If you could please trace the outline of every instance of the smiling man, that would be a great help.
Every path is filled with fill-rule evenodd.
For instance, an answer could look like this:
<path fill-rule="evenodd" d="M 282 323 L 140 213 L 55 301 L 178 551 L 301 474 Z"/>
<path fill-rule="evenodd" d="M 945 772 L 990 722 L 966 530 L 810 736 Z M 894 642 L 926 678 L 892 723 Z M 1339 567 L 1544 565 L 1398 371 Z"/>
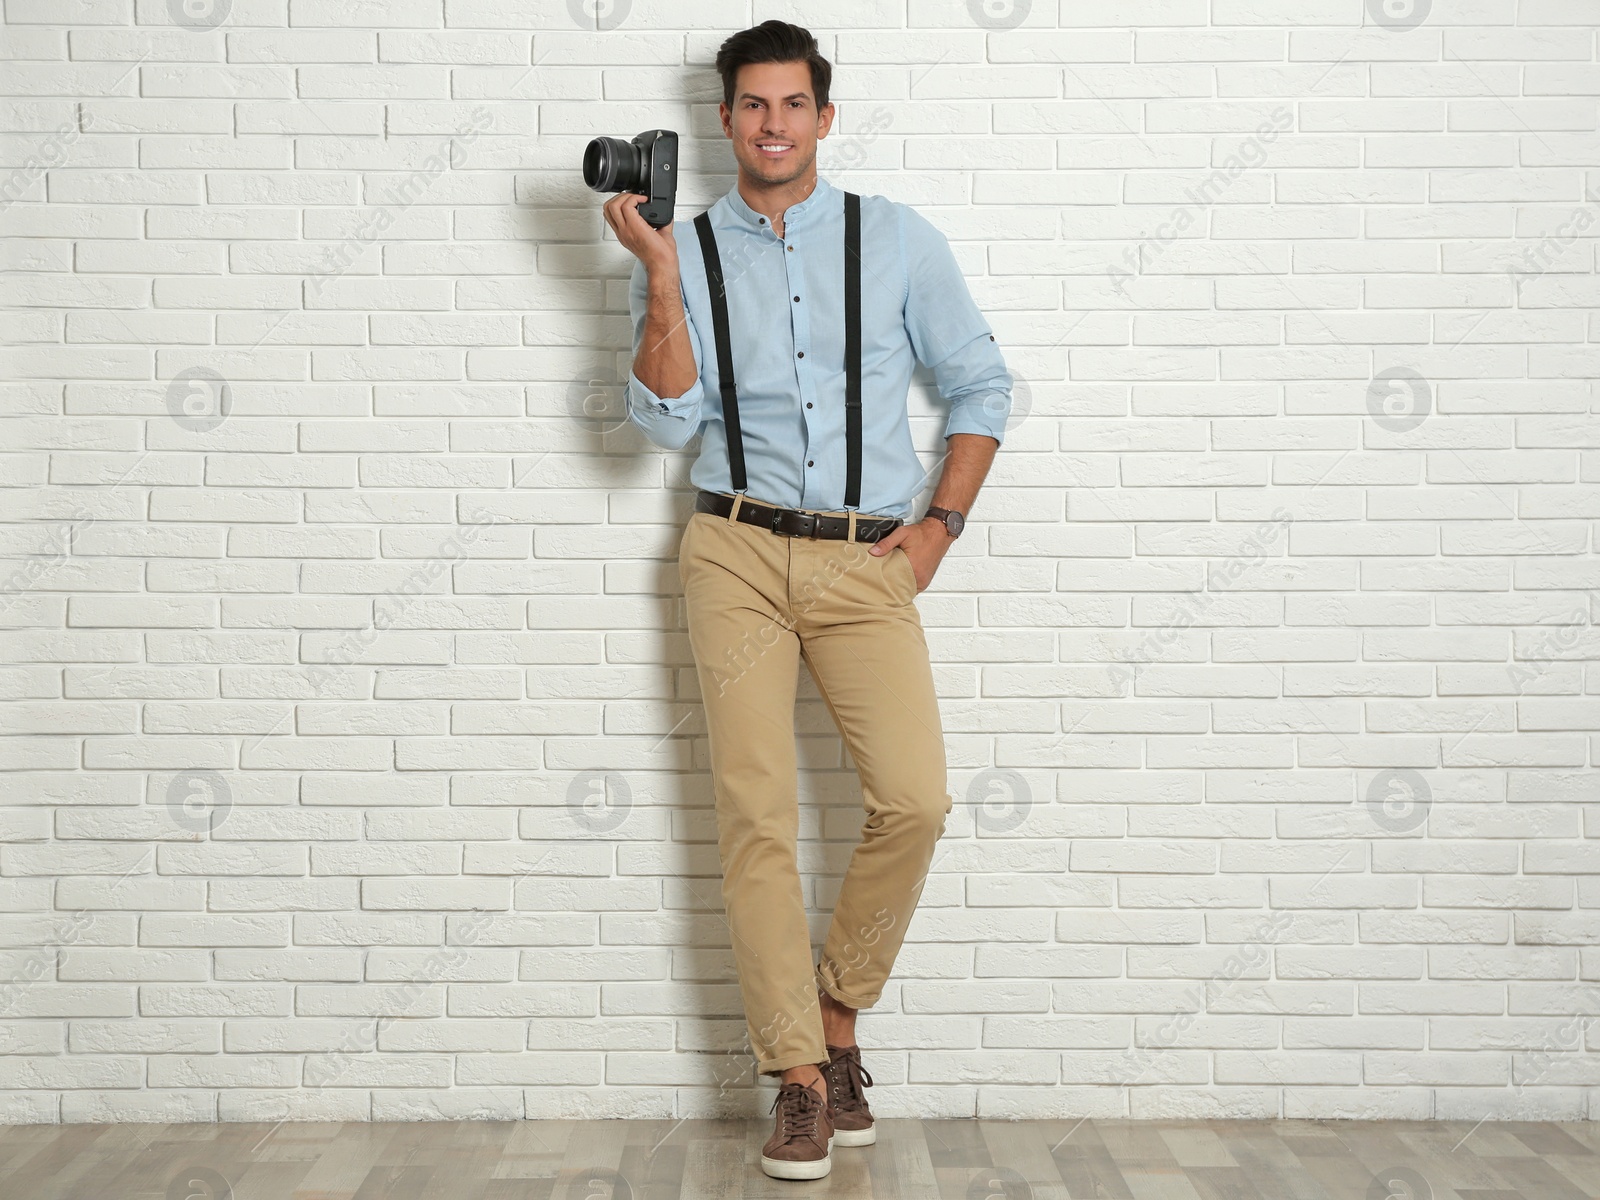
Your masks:
<path fill-rule="evenodd" d="M 915 603 L 961 530 L 1006 429 L 1013 380 L 941 232 L 906 204 L 838 189 L 816 173 L 817 145 L 832 129 L 831 68 L 808 30 L 773 19 L 727 38 L 716 57 L 725 92 L 719 115 L 738 164 L 738 183 L 687 228 L 652 228 L 635 210 L 644 197 L 622 192 L 605 203 L 605 219 L 636 260 L 630 287 L 634 357 L 627 390 L 629 418 L 656 444 L 675 449 L 703 435 L 689 479 L 699 490 L 678 548 L 687 622 L 706 714 L 724 898 L 750 1042 L 761 1073 L 779 1075 L 776 1128 L 761 1152 L 765 1173 L 800 1180 L 828 1174 L 831 1145 L 867 1145 L 876 1139 L 854 1027 L 856 1012 L 877 1002 L 902 944 L 953 801 L 927 644 Z M 797 764 L 793 708 L 802 656 L 858 770 L 867 817 L 841 886 L 820 962 L 814 964 L 797 860 Z M 930 365 L 948 409 L 937 488 L 922 520 L 909 520 L 927 477 L 911 438 L 906 396 L 916 363 Z"/>

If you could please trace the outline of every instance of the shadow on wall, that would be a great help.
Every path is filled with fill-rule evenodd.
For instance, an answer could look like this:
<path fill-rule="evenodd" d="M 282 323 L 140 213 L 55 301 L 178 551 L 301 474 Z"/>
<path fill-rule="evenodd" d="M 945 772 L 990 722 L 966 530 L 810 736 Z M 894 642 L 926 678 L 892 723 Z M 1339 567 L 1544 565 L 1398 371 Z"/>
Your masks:
<path fill-rule="evenodd" d="M 639 130 L 612 127 L 604 106 L 594 107 L 600 124 L 570 136 L 540 137 L 541 161 L 529 164 L 536 172 L 518 176 L 516 200 L 520 232 L 536 246 L 538 285 L 528 297 L 530 307 L 552 319 L 531 319 L 525 336 L 529 344 L 548 349 L 549 372 L 529 386 L 529 415 L 565 420 L 569 433 L 552 438 L 551 449 L 593 455 L 596 484 L 621 488 L 659 485 L 652 474 L 658 451 L 627 421 L 624 388 L 632 362 L 632 328 L 627 295 L 635 260 L 607 226 L 601 208 L 614 193 L 601 195 L 586 188 L 581 173 L 583 151 L 593 136 L 614 136 L 629 141 Z M 674 233 L 680 244 L 689 221 L 728 190 L 736 176 L 735 161 L 722 135 L 716 108 L 722 97 L 721 80 L 712 69 L 683 71 L 673 82 L 682 88 L 677 95 L 651 104 L 651 127 L 690 131 L 680 139 L 680 180 Z M 683 479 L 667 481 L 687 489 L 686 471 L 698 444 L 681 451 Z"/>

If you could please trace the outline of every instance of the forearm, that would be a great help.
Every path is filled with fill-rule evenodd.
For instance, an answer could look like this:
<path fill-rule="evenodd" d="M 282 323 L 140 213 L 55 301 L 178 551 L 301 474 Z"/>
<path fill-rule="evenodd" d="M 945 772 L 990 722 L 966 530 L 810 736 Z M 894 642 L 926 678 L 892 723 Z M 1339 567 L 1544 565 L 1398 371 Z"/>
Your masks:
<path fill-rule="evenodd" d="M 933 505 L 966 514 L 970 512 L 1000 444 L 993 436 L 971 433 L 953 433 L 947 439 L 947 452 L 932 501 Z"/>
<path fill-rule="evenodd" d="M 683 318 L 683 303 L 676 267 L 670 270 L 651 271 L 648 281 L 646 316 L 642 335 L 632 366 L 633 372 L 642 384 L 664 400 L 681 396 L 693 386 L 699 375 L 686 323 Z"/>

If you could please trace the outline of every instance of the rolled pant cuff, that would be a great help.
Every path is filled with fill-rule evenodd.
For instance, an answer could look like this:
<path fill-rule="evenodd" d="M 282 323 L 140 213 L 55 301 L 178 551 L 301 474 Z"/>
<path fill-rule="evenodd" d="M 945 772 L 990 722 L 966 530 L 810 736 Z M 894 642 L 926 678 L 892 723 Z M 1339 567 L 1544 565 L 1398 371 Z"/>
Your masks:
<path fill-rule="evenodd" d="M 820 1065 L 829 1061 L 826 1049 L 819 1052 L 798 1052 L 782 1056 L 760 1064 L 758 1071 L 762 1074 L 775 1074 L 791 1068 L 803 1065 Z"/>
<path fill-rule="evenodd" d="M 818 988 L 825 992 L 840 1004 L 853 1009 L 860 1009 L 867 1008 L 876 1002 L 876 998 L 870 998 L 853 997 L 843 993 L 823 976 L 819 967 L 814 973 L 814 978 Z"/>

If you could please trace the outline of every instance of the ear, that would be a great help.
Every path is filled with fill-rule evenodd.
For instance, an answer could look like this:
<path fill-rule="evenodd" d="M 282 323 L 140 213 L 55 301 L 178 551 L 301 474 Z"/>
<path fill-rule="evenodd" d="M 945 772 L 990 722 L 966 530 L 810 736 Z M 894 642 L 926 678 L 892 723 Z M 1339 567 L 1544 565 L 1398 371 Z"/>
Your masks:
<path fill-rule="evenodd" d="M 836 113 L 835 105 L 831 102 L 819 110 L 818 135 L 819 140 L 828 136 Z"/>

